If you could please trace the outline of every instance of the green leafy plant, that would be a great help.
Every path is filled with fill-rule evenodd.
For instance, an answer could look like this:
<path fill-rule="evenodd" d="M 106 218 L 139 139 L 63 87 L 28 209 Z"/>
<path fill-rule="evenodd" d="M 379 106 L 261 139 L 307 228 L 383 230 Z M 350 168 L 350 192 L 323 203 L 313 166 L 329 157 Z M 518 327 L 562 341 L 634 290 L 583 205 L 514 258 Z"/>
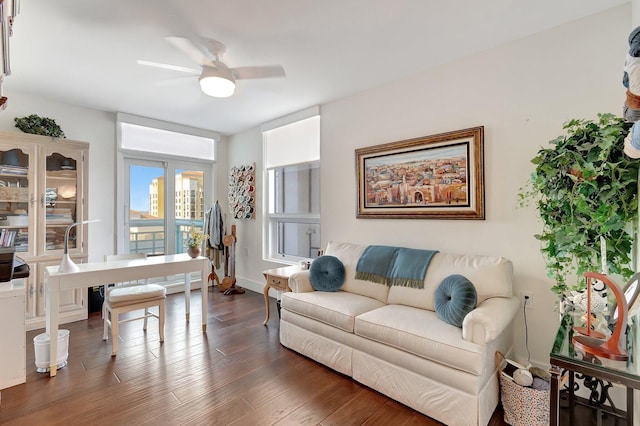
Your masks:
<path fill-rule="evenodd" d="M 33 114 L 28 116 L 19 118 L 17 117 L 14 118 L 15 126 L 20 130 L 26 133 L 48 136 L 59 138 L 67 138 L 59 126 L 53 119 L 45 117 L 41 117 L 36 114 Z"/>
<path fill-rule="evenodd" d="M 545 259 L 548 276 L 556 281 L 551 290 L 560 296 L 584 285 L 579 283 L 570 287 L 566 281 L 571 272 L 580 275 L 586 271 L 599 271 L 601 267 L 600 252 L 601 248 L 600 237 L 606 239 L 606 256 L 609 273 L 620 274 L 627 280 L 633 272 L 629 267 L 634 234 L 637 230 L 638 208 L 638 171 L 640 163 L 624 156 L 624 138 L 628 135 L 631 124 L 611 114 L 598 114 L 598 121 L 576 119 L 568 121 L 563 127 L 567 134 L 550 141 L 552 147 L 540 149 L 531 162 L 536 166 L 527 184 L 520 191 L 518 195 L 520 207 L 534 202 L 543 224 L 542 232 L 534 237 L 541 242 L 541 252 Z"/>

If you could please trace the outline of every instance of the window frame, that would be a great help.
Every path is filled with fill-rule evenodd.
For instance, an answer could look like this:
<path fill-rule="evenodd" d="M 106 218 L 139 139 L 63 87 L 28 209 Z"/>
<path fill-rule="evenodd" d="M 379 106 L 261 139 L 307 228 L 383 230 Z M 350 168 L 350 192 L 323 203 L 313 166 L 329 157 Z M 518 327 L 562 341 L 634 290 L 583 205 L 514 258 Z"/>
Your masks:
<path fill-rule="evenodd" d="M 261 128 L 263 139 L 263 190 L 263 260 L 286 264 L 297 264 L 303 261 L 308 261 L 309 257 L 293 256 L 278 252 L 278 220 L 290 219 L 305 223 L 317 223 L 320 228 L 320 208 L 321 204 L 320 181 L 321 158 L 320 153 L 320 125 L 321 121 L 320 106 L 316 105 L 308 108 L 263 124 Z M 311 163 L 318 163 L 318 214 L 310 214 L 285 215 L 274 213 L 272 195 L 275 189 L 269 175 L 270 170 L 284 167 L 297 166 Z M 321 245 L 321 235 L 318 235 L 318 244 Z"/>
<path fill-rule="evenodd" d="M 292 164 L 272 168 L 264 170 L 265 194 L 265 237 L 264 260 L 288 264 L 298 264 L 303 261 L 307 261 L 316 257 L 312 255 L 308 256 L 297 256 L 286 254 L 279 249 L 283 245 L 281 223 L 316 224 L 319 229 L 319 239 L 321 234 L 320 211 L 320 160 L 316 161 Z M 276 213 L 275 200 L 276 185 L 275 170 L 298 166 L 303 166 L 310 169 L 316 167 L 318 168 L 317 190 L 318 196 L 318 213 Z"/>

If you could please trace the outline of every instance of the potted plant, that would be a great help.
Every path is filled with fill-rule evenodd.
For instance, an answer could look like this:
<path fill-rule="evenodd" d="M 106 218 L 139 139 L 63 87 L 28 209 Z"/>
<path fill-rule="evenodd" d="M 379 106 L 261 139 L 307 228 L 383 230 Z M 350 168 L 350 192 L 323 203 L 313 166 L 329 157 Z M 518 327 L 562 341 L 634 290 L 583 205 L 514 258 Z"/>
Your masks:
<path fill-rule="evenodd" d="M 34 114 L 20 118 L 14 117 L 15 127 L 26 133 L 48 136 L 55 138 L 66 138 L 65 134 L 57 123 L 53 119 L 46 117 L 42 117 L 36 114 Z"/>
<path fill-rule="evenodd" d="M 638 172 L 640 164 L 624 155 L 624 141 L 632 124 L 610 114 L 598 114 L 598 121 L 573 119 L 563 125 L 566 134 L 550 141 L 552 147 L 540 149 L 531 162 L 536 166 L 528 182 L 518 193 L 520 207 L 533 202 L 543 223 L 542 233 L 534 235 L 541 243 L 540 251 L 545 259 L 548 276 L 556 281 L 551 290 L 562 297 L 570 290 L 582 287 L 583 282 L 572 286 L 567 285 L 567 278 L 572 272 L 581 276 L 584 271 L 600 271 L 603 256 L 609 272 L 627 279 L 634 273 L 629 267 L 634 235 L 637 229 L 638 210 Z M 601 248 L 607 255 L 601 256 Z"/>
<path fill-rule="evenodd" d="M 201 250 L 201 246 L 204 240 L 209 237 L 209 235 L 197 230 L 193 224 L 191 224 L 189 235 L 186 242 L 188 248 L 187 253 L 193 258 L 199 257 Z"/>

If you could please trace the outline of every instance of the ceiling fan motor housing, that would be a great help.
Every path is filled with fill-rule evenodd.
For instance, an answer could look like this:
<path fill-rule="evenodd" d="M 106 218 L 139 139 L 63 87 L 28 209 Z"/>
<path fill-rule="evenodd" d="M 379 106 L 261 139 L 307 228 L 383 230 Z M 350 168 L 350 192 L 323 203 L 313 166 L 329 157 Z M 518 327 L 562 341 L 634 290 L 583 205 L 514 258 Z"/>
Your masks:
<path fill-rule="evenodd" d="M 202 71 L 202 73 L 199 80 L 202 91 L 209 96 L 224 98 L 233 95 L 235 88 L 235 79 L 230 69 L 220 62 L 217 62 L 215 67 L 204 65 Z"/>

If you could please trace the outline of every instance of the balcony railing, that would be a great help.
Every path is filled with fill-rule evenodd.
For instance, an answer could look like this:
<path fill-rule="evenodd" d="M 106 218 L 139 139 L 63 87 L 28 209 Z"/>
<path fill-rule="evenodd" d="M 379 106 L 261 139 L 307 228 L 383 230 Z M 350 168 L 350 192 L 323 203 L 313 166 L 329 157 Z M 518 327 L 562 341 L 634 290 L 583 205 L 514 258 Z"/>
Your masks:
<path fill-rule="evenodd" d="M 149 255 L 155 254 L 156 255 L 166 254 L 165 243 L 165 223 L 163 219 L 136 219 L 130 221 L 130 238 L 129 247 L 130 253 L 145 253 Z M 202 232 L 203 228 L 203 220 L 191 219 L 176 219 L 175 234 L 175 240 L 176 244 L 173 253 L 182 253 L 186 252 L 186 243 L 192 224 L 198 231 Z"/>

